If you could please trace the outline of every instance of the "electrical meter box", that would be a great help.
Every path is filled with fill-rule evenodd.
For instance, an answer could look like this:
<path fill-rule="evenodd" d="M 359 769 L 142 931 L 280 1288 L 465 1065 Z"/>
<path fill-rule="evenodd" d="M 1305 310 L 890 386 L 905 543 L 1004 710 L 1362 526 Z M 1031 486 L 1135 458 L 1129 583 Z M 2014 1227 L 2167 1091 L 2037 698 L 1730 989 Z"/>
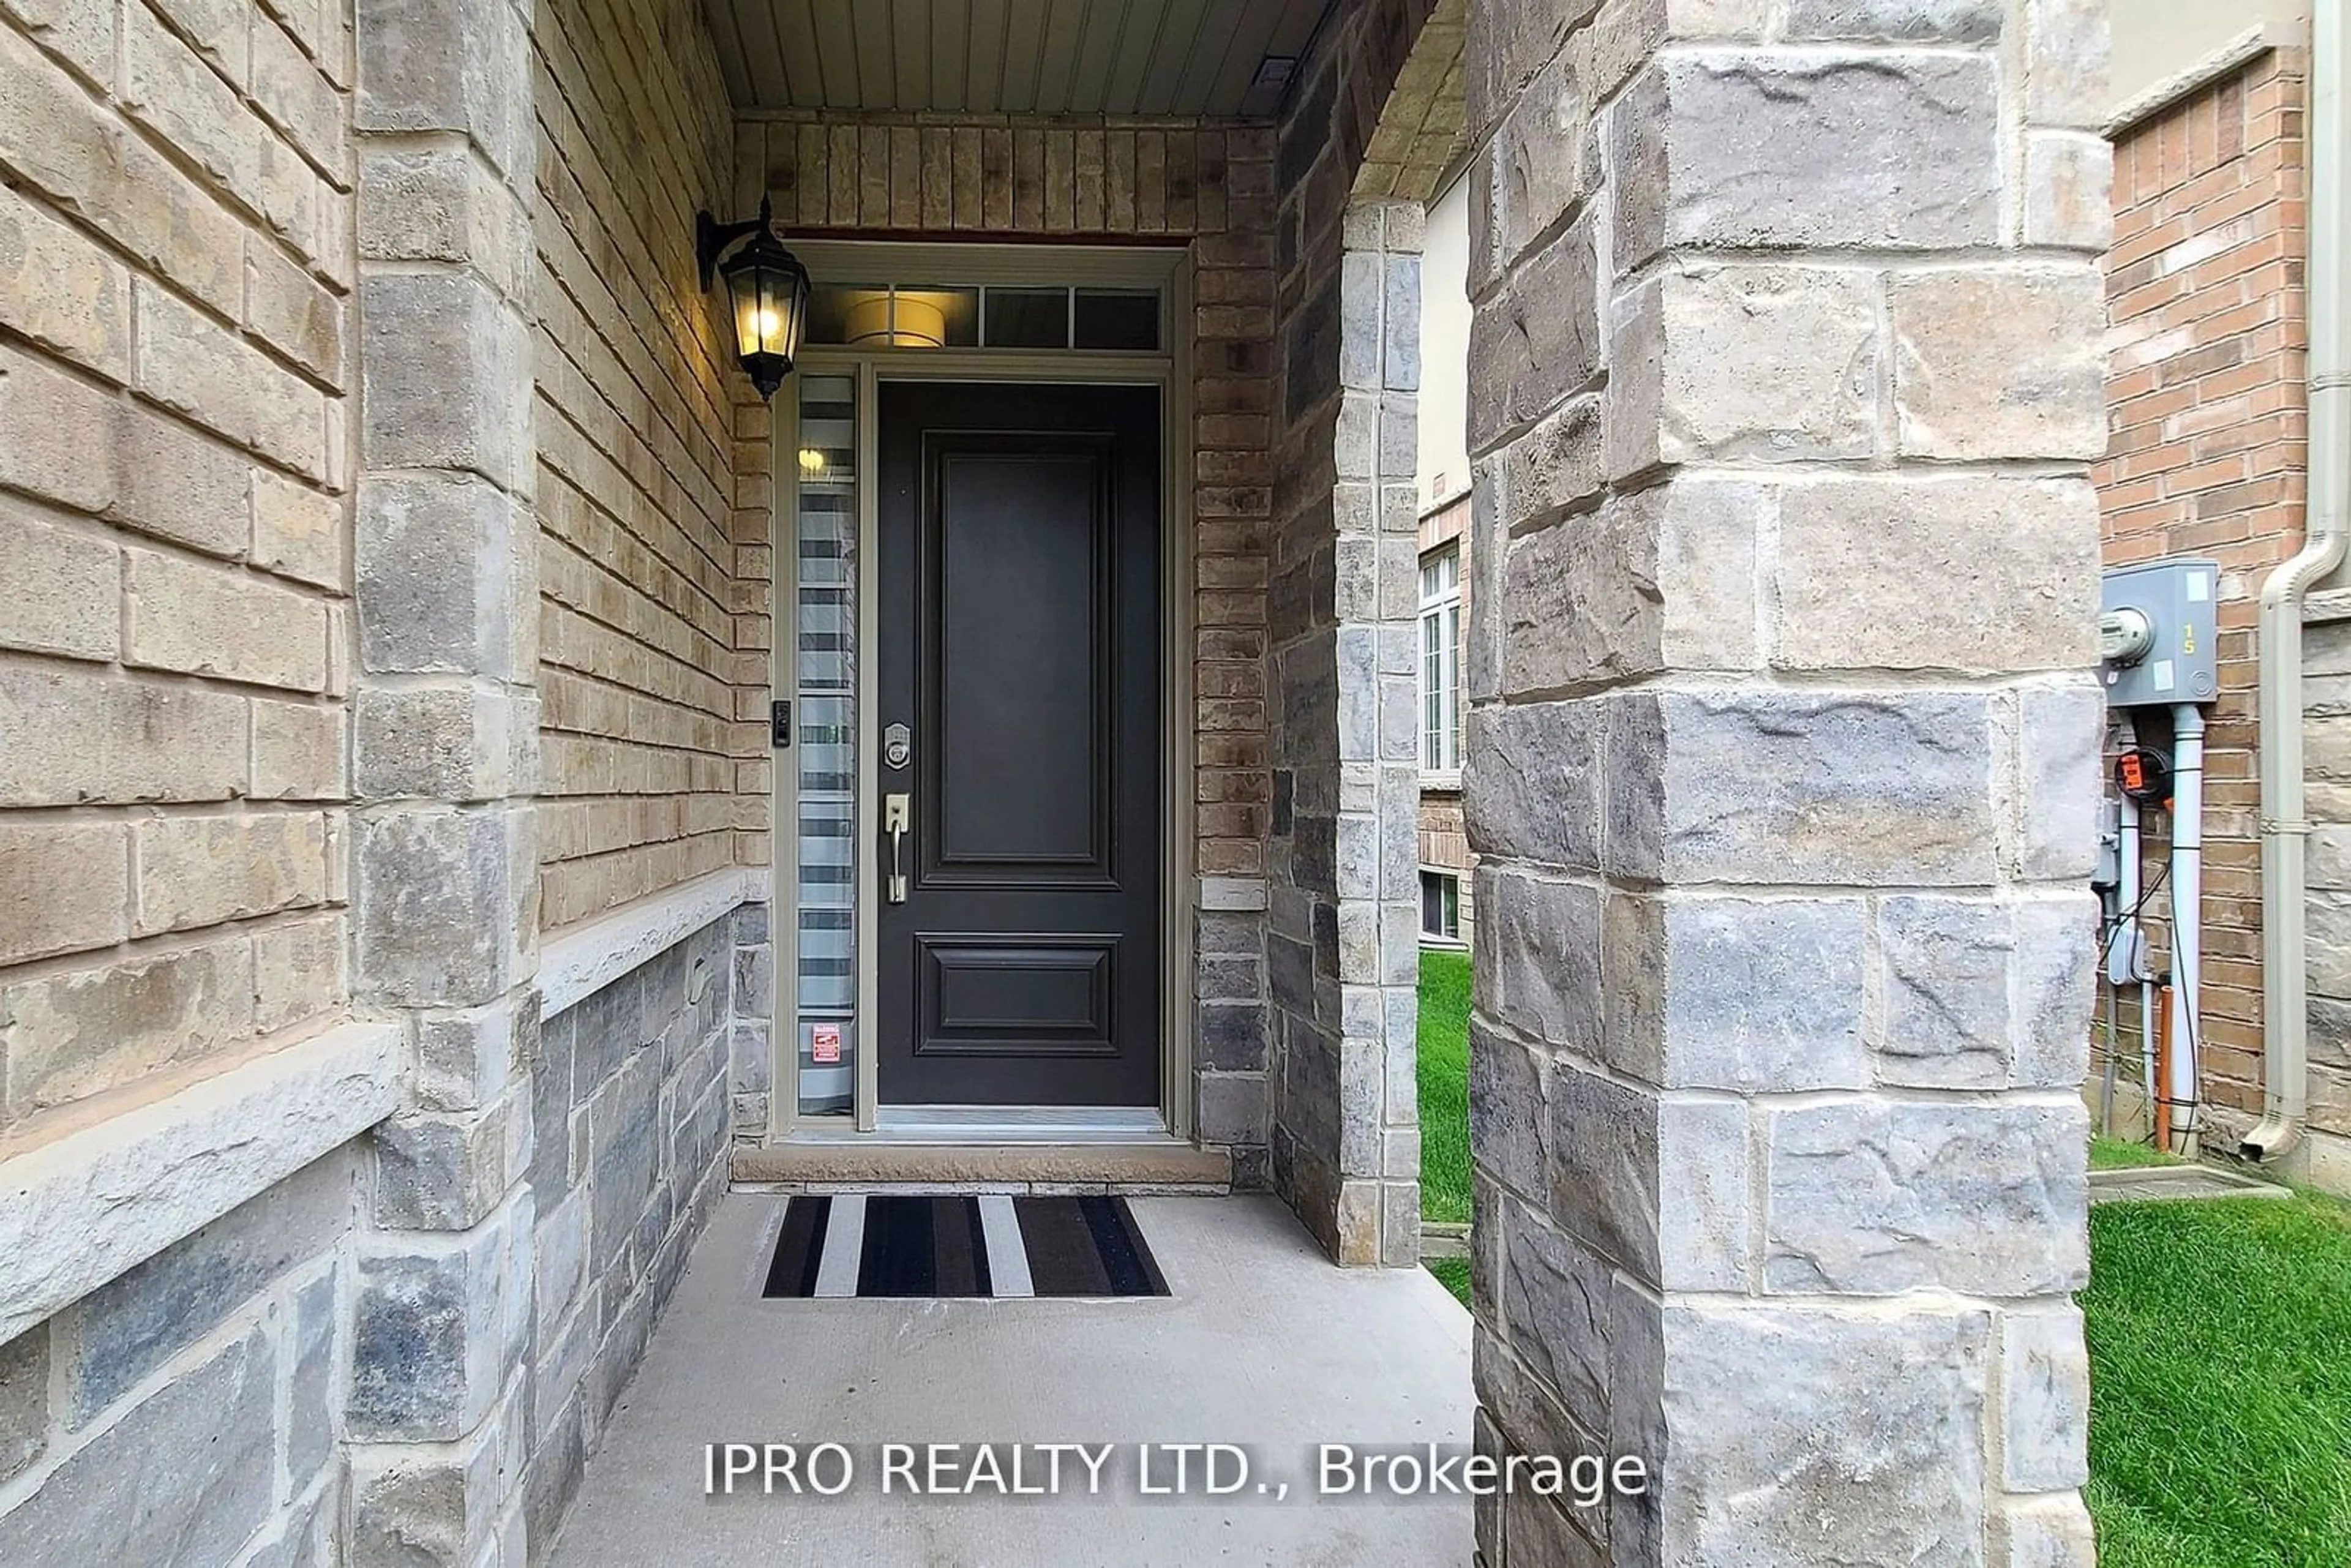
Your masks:
<path fill-rule="evenodd" d="M 2216 611 L 2219 567 L 2210 559 L 2173 559 L 2108 570 L 2104 574 L 2099 627 L 2102 679 L 2110 706 L 2124 707 L 2210 703 L 2217 699 Z"/>

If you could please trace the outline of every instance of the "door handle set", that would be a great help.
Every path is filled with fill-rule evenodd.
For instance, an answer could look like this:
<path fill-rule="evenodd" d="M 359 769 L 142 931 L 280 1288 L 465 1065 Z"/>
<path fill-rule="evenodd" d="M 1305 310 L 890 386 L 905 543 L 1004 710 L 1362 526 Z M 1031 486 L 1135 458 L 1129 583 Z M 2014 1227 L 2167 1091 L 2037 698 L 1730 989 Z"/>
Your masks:
<path fill-rule="evenodd" d="M 890 867 L 887 884 L 887 901 L 893 904 L 904 904 L 907 900 L 908 879 L 903 868 L 903 841 L 909 829 L 911 794 L 905 793 L 890 793 L 884 796 L 883 827 L 890 839 Z"/>

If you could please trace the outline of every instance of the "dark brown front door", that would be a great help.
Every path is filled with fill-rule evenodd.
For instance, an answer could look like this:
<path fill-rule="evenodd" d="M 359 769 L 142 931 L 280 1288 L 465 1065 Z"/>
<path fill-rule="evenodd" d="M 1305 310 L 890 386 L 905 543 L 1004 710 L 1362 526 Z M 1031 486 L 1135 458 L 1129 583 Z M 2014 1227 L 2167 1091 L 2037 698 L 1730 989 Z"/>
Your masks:
<path fill-rule="evenodd" d="M 906 383 L 881 387 L 877 655 L 883 837 L 878 846 L 879 1098 L 885 1104 L 1155 1105 L 1159 1098 L 1160 804 L 1160 640 L 1159 392 L 1149 388 Z M 904 797 L 905 830 L 895 844 L 887 827 L 894 797 Z M 902 903 L 891 882 L 893 855 L 904 880 Z"/>

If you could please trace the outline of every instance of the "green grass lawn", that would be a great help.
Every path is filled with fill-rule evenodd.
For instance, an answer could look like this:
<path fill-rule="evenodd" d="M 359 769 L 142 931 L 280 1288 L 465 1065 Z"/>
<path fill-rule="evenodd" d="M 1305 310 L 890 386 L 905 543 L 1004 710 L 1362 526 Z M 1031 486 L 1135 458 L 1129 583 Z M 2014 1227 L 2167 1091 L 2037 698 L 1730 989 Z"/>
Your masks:
<path fill-rule="evenodd" d="M 1467 1223 L 1472 1216 L 1467 1085 L 1470 969 L 1468 953 L 1428 949 L 1422 954 L 1418 991 L 1418 1090 L 1422 1165 L 1422 1215 L 1426 1221 Z"/>
<path fill-rule="evenodd" d="M 2098 1528 L 2101 1568 L 2351 1568 L 2351 1204 L 2310 1197 L 2102 1205 L 2092 1213 L 2093 1281 L 2082 1297 L 2093 1370 L 2090 1505 Z M 1433 1220 L 1469 1218 L 1467 1082 L 1468 957 L 1458 953 L 1425 952 L 1420 980 L 1419 1067 L 1425 1214 Z M 2147 1145 L 2099 1138 L 2091 1149 L 2092 1165 L 2107 1169 L 2175 1162 Z M 1465 1304 L 1470 1295 L 1466 1260 L 1438 1260 L 1428 1267 Z"/>
<path fill-rule="evenodd" d="M 2098 1527 L 2103 1568 L 2339 1568 L 2351 1563 L 2351 1207 L 2319 1197 L 2103 1205 L 2092 1213 L 2093 1281 L 2083 1297 L 2093 1372 L 2090 1501 Z"/>
<path fill-rule="evenodd" d="M 2116 1138 L 2093 1136 L 2089 1163 L 2093 1169 L 2142 1168 L 2181 1164 L 2177 1157 L 2144 1143 Z"/>

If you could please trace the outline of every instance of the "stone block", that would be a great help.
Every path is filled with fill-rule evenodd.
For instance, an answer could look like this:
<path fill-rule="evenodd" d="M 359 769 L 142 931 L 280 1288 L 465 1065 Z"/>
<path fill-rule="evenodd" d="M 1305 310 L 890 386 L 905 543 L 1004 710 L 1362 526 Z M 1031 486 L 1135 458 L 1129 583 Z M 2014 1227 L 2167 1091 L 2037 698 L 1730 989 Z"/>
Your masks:
<path fill-rule="evenodd" d="M 1499 492 L 1500 511 L 1513 528 L 1547 518 L 1602 491 L 1606 482 L 1600 398 L 1587 395 L 1569 402 L 1510 440 L 1489 466 L 1488 487 Z M 1471 570 L 1475 572 L 1480 548 L 1473 538 L 1470 553 Z"/>
<path fill-rule="evenodd" d="M 1939 43 L 1985 43 L 2001 37 L 2003 8 L 1999 0 L 1791 0 L 1784 36 L 1792 40 Z"/>
<path fill-rule="evenodd" d="M 519 1089 L 477 1111 L 405 1113 L 379 1124 L 371 1134 L 375 1173 L 374 1223 L 381 1228 L 409 1230 L 465 1230 L 481 1222 L 499 1205 L 512 1183 L 523 1177 L 532 1157 L 529 1103 Z"/>
<path fill-rule="evenodd" d="M 1604 985 L 1609 1017 L 1604 1059 L 1619 1070 L 1669 1088 L 1756 1093 L 1865 1088 L 1870 1082 L 1864 1044 L 1867 917 L 1863 900 L 1834 898 L 1739 898 L 1672 893 L 1659 898 L 1618 893 L 1609 896 Z"/>
<path fill-rule="evenodd" d="M 246 1034 L 251 1016 L 251 944 L 239 936 L 177 951 L 121 959 L 105 966 L 28 978 L 0 991 L 0 1038 L 6 1063 L 5 1110 L 13 1117 L 87 1097 L 173 1062 L 195 1059 Z"/>
<path fill-rule="evenodd" d="M 302 47 L 281 27 L 258 23 L 251 28 L 250 70 L 246 81 L 250 95 L 262 110 L 310 162 L 331 172 L 345 168 L 349 136 L 348 108 L 335 83 L 306 55 Z"/>
<path fill-rule="evenodd" d="M 1483 1010 L 1526 1036 L 1585 1055 L 1597 1055 L 1602 1048 L 1602 893 L 1596 885 L 1539 879 L 1490 865 L 1480 866 L 1476 878 L 1475 966 Z"/>
<path fill-rule="evenodd" d="M 1670 669 L 1745 669 L 1754 661 L 1755 533 L 1765 492 L 1752 485 L 1682 480 L 1617 497 L 1510 542 L 1501 577 L 1502 692 L 1520 696 L 1614 683 Z"/>
<path fill-rule="evenodd" d="M 2015 994 L 2014 1040 L 2009 1082 L 2020 1088 L 2067 1089 L 2081 1086 L 2089 1072 L 2088 1049 L 2099 966 L 2096 905 L 2092 896 L 2079 889 L 2016 904 L 2011 912 L 2015 925 Z"/>
<path fill-rule="evenodd" d="M 1991 1313 L 1964 1308 L 1917 1308 L 1895 1316 L 1865 1309 L 1709 1304 L 1664 1307 L 1662 1413 L 1673 1450 L 1657 1472 L 1662 1562 L 1930 1562 L 1974 1563 L 1983 1531 L 1985 1473 L 1982 1436 L 1991 1352 Z"/>
<path fill-rule="evenodd" d="M 474 674 L 515 680 L 526 672 L 517 660 L 513 612 L 526 602 L 522 589 L 531 579 L 518 559 L 532 549 L 532 518 L 499 490 L 469 476 L 408 475 L 363 479 L 359 490 L 356 557 L 361 663 L 378 674 Z M 529 612 L 538 613 L 533 589 Z"/>
<path fill-rule="evenodd" d="M 348 972 L 349 938 L 347 922 L 340 911 L 313 919 L 278 923 L 254 932 L 254 1033 L 273 1033 L 342 1009 L 350 994 Z M 340 838 L 330 847 L 330 858 L 340 863 Z"/>
<path fill-rule="evenodd" d="M 46 1322 L 0 1345 L 0 1482 L 8 1479 L 37 1461 L 46 1451 L 50 1420 L 50 1327 Z"/>
<path fill-rule="evenodd" d="M 1492 154 L 1490 198 L 1496 264 L 1508 267 L 1596 186 L 1598 142 L 1591 128 L 1591 110 L 1572 53 L 1564 50 L 1552 57 L 1527 84 L 1509 115 L 1497 131 Z"/>
<path fill-rule="evenodd" d="M 1196 1134 L 1203 1143 L 1248 1145 L 1263 1144 L 1268 1140 L 1270 1113 L 1266 1078 L 1257 1073 L 1201 1073 L 1197 1079 Z"/>
<path fill-rule="evenodd" d="M 267 1520 L 276 1502 L 276 1360 L 269 1340 L 257 1330 L 232 1342 L 129 1410 L 46 1478 L 42 1485 L 0 1518 L 0 1561 L 19 1563 L 106 1563 L 169 1568 L 206 1568 L 231 1562 Z"/>
<path fill-rule="evenodd" d="M 443 1237 L 364 1237 L 359 1246 L 346 1414 L 349 1432 L 357 1440 L 415 1443 L 460 1441 L 478 1428 L 493 1408 L 507 1373 L 506 1315 L 529 1306 L 507 1301 L 507 1260 L 514 1212 L 510 1207 L 469 1234 Z"/>
<path fill-rule="evenodd" d="M 293 1297 L 285 1349 L 289 1359 L 286 1460 L 290 1487 L 298 1494 L 309 1489 L 312 1479 L 336 1460 L 338 1446 L 335 1373 L 340 1363 L 341 1314 L 338 1300 L 338 1273 L 331 1267 L 300 1288 Z"/>
<path fill-rule="evenodd" d="M 288 1272 L 326 1256 L 351 1228 L 356 1210 L 357 1164 L 347 1151 L 338 1151 L 271 1187 L 59 1312 L 50 1322 L 65 1421 L 75 1429 L 84 1427 L 150 1375 L 235 1314 L 253 1310 L 260 1297 Z"/>
<path fill-rule="evenodd" d="M 2026 136 L 2025 185 L 2022 238 L 2027 246 L 2062 247 L 2100 254 L 2111 246 L 2113 235 L 2112 182 L 2114 146 L 2103 136 L 2088 131 L 2035 131 Z"/>
<path fill-rule="evenodd" d="M 1991 803 L 1989 700 L 1980 694 L 1853 691 L 1804 695 L 1753 690 L 1677 693 L 1614 698 L 1610 716 L 1610 844 L 1626 846 L 1625 872 L 1669 880 L 1844 885 L 1980 884 L 1993 879 L 1996 836 Z"/>
<path fill-rule="evenodd" d="M 1198 1067 L 1212 1071 L 1264 1071 L 1267 1062 L 1268 1021 L 1264 1006 L 1260 1002 L 1238 1005 L 1200 1005 L 1196 1011 L 1195 1051 Z M 746 1084 L 741 1087 L 766 1087 Z"/>
<path fill-rule="evenodd" d="M 174 280 L 205 303 L 233 317 L 239 302 L 241 251 L 239 221 L 127 125 L 113 107 L 86 90 L 14 28 L 0 36 L 0 70 L 15 89 L 0 104 L 0 157 L 30 183 L 120 243 L 141 264 Z M 117 60 L 110 24 L 101 76 L 111 83 Z"/>
<path fill-rule="evenodd" d="M 1684 263 L 1617 300 L 1612 308 L 1608 353 L 1611 373 L 1604 398 L 1607 466 L 1620 478 L 1663 464 L 1819 461 L 1868 457 L 1878 449 L 1877 407 L 1879 285 L 1875 276 L 1853 270 L 1783 266 Z"/>
<path fill-rule="evenodd" d="M 78 71 L 100 89 L 110 84 L 115 66 L 114 7 L 105 0 L 16 0 L 11 11 L 33 40 L 71 63 Z"/>
<path fill-rule="evenodd" d="M 1561 1393 L 1568 1410 L 1596 1412 L 1606 1408 L 1608 1395 L 1610 1309 L 1614 1288 L 1612 1268 L 1606 1260 L 1552 1226 L 1541 1214 L 1511 1198 L 1502 1197 L 1493 1217 L 1499 1233 L 1499 1308 L 1511 1328 L 1513 1348 L 1529 1367 Z"/>
<path fill-rule="evenodd" d="M 1497 296 L 1475 312 L 1470 330 L 1469 357 L 1481 372 L 1470 378 L 1468 431 L 1470 450 L 1480 453 L 1497 445 L 1510 430 L 1544 416 L 1593 382 L 1603 362 L 1599 311 L 1601 287 L 1592 220 L 1586 215 L 1523 262 Z"/>
<path fill-rule="evenodd" d="M 2099 560 L 2095 494 L 2085 480 L 1966 476 L 1937 480 L 1855 480 L 1793 486 L 1782 492 L 1772 663 L 1791 669 L 1941 669 L 1972 673 L 2085 668 L 2093 662 Z"/>
<path fill-rule="evenodd" d="M 2071 1493 L 2052 1496 L 2001 1498 L 1994 1503 L 1987 1568 L 2089 1568 L 2096 1557 L 2093 1521 L 2080 1496 Z"/>
<path fill-rule="evenodd" d="M 2047 1100 L 1970 1101 L 1886 1103 L 1855 1101 L 1769 1113 L 1764 1286 L 1773 1292 L 1886 1294 L 1935 1288 L 2001 1298 L 2078 1290 L 2086 1277 L 2086 1111 L 2069 1094 Z"/>
<path fill-rule="evenodd" d="M 126 938 L 129 931 L 129 828 L 116 822 L 51 822 L 32 826 L 13 826 L 0 820 L 0 965 L 109 946 Z"/>
<path fill-rule="evenodd" d="M 1478 1169 L 1531 1200 L 1541 1202 L 1549 1192 L 1552 1122 L 1546 1101 L 1545 1058 L 1510 1036 L 1491 1030 L 1474 1012 L 1471 1020 L 1468 1088 L 1471 1152 Z"/>
<path fill-rule="evenodd" d="M 162 817 L 138 822 L 135 831 L 138 864 L 136 936 L 146 936 L 200 927 L 321 904 L 329 894 L 330 837 L 326 815 L 293 811 L 253 814 Z"/>
<path fill-rule="evenodd" d="M 1982 53 L 1683 50 L 1660 59 L 1617 100 L 1609 123 L 1614 181 L 1626 199 L 1617 206 L 1613 262 L 1621 276 L 1667 246 L 1928 250 L 1999 243 L 1999 89 L 1993 61 Z"/>
<path fill-rule="evenodd" d="M 658 1061 L 651 1052 L 640 1052 L 600 1088 L 587 1105 L 587 1152 L 590 1210 L 590 1253 L 592 1268 L 602 1271 L 621 1261 L 658 1187 L 662 1151 L 659 1138 L 661 1087 Z"/>
<path fill-rule="evenodd" d="M 263 469 L 255 469 L 252 483 L 253 539 L 251 559 L 256 566 L 330 591 L 346 589 L 350 573 L 350 514 L 349 498 L 317 490 Z"/>
<path fill-rule="evenodd" d="M 243 698 L 214 690 L 124 681 L 89 670 L 15 666 L 0 668 L 0 729 L 11 742 L 0 754 L 0 807 L 224 800 L 242 791 L 246 776 L 246 707 Z"/>
<path fill-rule="evenodd" d="M 512 90 L 512 84 L 530 78 L 530 57 L 526 22 L 503 0 L 391 0 L 382 5 L 360 8 L 354 39 L 360 87 L 353 110 L 353 127 L 363 132 L 455 131 L 463 133 L 517 188 L 528 189 L 535 158 L 529 96 Z"/>
<path fill-rule="evenodd" d="M 346 1568 L 413 1568 L 483 1563 L 496 1537 L 500 1514 L 521 1483 L 528 1454 L 528 1427 L 510 1399 L 464 1437 L 446 1445 L 381 1444 L 354 1447 L 351 1456 L 348 1515 L 344 1538 Z"/>
<path fill-rule="evenodd" d="M 318 693 L 327 685 L 327 607 L 313 598 L 270 584 L 263 578 L 134 549 L 126 553 L 125 600 L 128 607 L 125 664 L 294 690 Z"/>
<path fill-rule="evenodd" d="M 1893 381 L 1899 451 L 1904 455 L 1951 461 L 2007 458 L 2094 459 L 2106 453 L 2107 422 L 2104 393 L 2105 291 L 2099 271 L 2086 263 L 2069 267 L 1979 267 L 1896 275 L 1886 284 L 1894 347 Z"/>
<path fill-rule="evenodd" d="M 255 699 L 251 705 L 252 741 L 252 798 L 258 800 L 340 801 L 348 797 L 347 712 L 342 706 Z"/>
<path fill-rule="evenodd" d="M 522 298 L 532 252 L 527 216 L 495 171 L 471 148 L 370 146 L 361 148 L 358 200 L 358 246 L 363 258 L 400 261 L 434 261 L 471 266 L 507 298 Z"/>
<path fill-rule="evenodd" d="M 1596 869 L 1599 863 L 1601 791 L 1598 783 L 1604 708 L 1593 701 L 1474 707 L 1467 717 L 1468 758 L 1464 772 L 1465 826 L 1473 852 L 1536 862 L 1565 869 Z"/>
<path fill-rule="evenodd" d="M 41 279 L 41 287 L 15 289 L 0 301 L 0 323 L 118 383 L 129 382 L 131 373 L 131 276 L 127 269 L 86 238 L 15 192 L 0 192 L 0 265 L 14 277 Z"/>
<path fill-rule="evenodd" d="M 246 447 L 313 479 L 329 479 L 324 396 L 315 387 L 142 277 L 133 284 L 138 338 L 137 376 L 140 389 L 156 402 Z"/>
<path fill-rule="evenodd" d="M 527 494 L 531 483 L 531 353 L 528 328 L 519 311 L 479 279 L 460 273 L 378 273 L 363 280 L 359 297 L 364 345 L 360 371 L 363 450 L 371 468 L 435 468 L 469 471 L 514 494 Z"/>
<path fill-rule="evenodd" d="M 360 819 L 355 831 L 355 910 L 360 993 L 386 1006 L 472 1007 L 492 1001 L 522 978 L 536 926 L 537 850 L 528 810 L 410 810 Z"/>
<path fill-rule="evenodd" d="M 2097 130 L 2111 109 L 2108 91 L 2109 8 L 2099 0 L 2026 0 L 2012 57 L 2025 83 L 2024 117 L 2030 124 Z"/>
<path fill-rule="evenodd" d="M 2089 1425 L 2090 1374 L 2082 1312 L 2069 1301 L 2031 1310 L 2012 1308 L 2001 1313 L 2000 1333 L 2003 1396 L 2001 1454 L 2003 1485 L 2012 1492 L 2071 1491 L 2089 1479 L 2085 1442 Z"/>
<path fill-rule="evenodd" d="M 1879 937 L 1884 967 L 1885 1034 L 1880 1043 L 1883 1074 L 1890 1083 L 1946 1088 L 1983 1088 L 2006 1082 L 2011 1041 L 2008 988 L 2014 939 L 2007 910 L 1994 904 L 1954 899 L 1903 896 L 1886 899 L 1881 906 Z"/>
<path fill-rule="evenodd" d="M 0 497 L 0 566 L 9 580 L 10 591 L 0 601 L 0 647 L 102 662 L 112 660 L 119 651 L 120 570 L 117 550 L 106 540 L 46 523 L 14 501 Z"/>
<path fill-rule="evenodd" d="M 1574 1063 L 1554 1061 L 1547 1076 L 1550 1211 L 1563 1228 L 1637 1279 L 1656 1283 L 1659 1259 L 1657 1185 L 1659 1103 L 1654 1093 L 1608 1079 Z"/>
<path fill-rule="evenodd" d="M 2085 674 L 2063 683 L 2024 686 L 2016 695 L 2014 791 L 2011 810 L 2015 875 L 2031 880 L 2082 881 L 2094 870 L 2097 849 L 2097 802 L 2102 793 L 2105 707 L 2101 691 Z"/>
<path fill-rule="evenodd" d="M 360 800 L 419 799 L 453 801 L 488 801 L 516 791 L 512 767 L 517 749 L 516 706 L 502 689 L 484 685 L 451 685 L 361 689 L 353 706 L 353 789 Z"/>

